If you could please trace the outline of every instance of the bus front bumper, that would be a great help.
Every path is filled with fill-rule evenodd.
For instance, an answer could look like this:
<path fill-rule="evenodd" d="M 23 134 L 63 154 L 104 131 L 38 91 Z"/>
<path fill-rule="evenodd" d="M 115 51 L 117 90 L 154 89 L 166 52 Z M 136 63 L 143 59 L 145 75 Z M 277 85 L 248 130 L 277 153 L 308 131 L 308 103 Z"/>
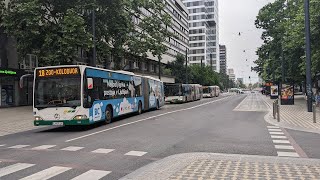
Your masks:
<path fill-rule="evenodd" d="M 40 120 L 34 121 L 34 125 L 37 126 L 55 125 L 59 126 L 70 125 L 89 125 L 93 123 L 90 123 L 89 119 L 85 119 L 83 120 L 51 120 L 53 121 L 49 120 Z"/>

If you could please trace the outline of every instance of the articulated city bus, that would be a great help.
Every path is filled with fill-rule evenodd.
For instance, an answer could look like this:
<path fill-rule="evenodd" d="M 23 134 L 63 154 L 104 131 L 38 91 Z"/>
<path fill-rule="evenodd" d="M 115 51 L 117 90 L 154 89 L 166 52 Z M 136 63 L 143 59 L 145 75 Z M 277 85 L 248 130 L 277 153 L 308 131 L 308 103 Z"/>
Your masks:
<path fill-rule="evenodd" d="M 203 97 L 206 98 L 210 98 L 215 97 L 215 94 L 213 86 L 204 86 L 203 89 Z"/>
<path fill-rule="evenodd" d="M 203 88 L 203 97 L 210 98 L 214 97 L 218 97 L 220 94 L 220 90 L 219 86 L 206 86 L 204 87 Z"/>
<path fill-rule="evenodd" d="M 194 89 L 192 85 L 186 84 L 166 84 L 165 87 L 165 100 L 166 102 L 175 103 L 182 103 L 192 101 L 194 100 L 193 93 Z"/>
<path fill-rule="evenodd" d="M 158 109 L 164 105 L 164 92 L 163 83 L 159 80 L 154 78 L 135 75 L 134 73 L 123 71 L 114 71 L 86 66 L 72 66 L 61 66 L 37 68 L 34 75 L 34 105 L 33 110 L 35 118 L 34 125 L 87 125 L 102 121 L 108 123 L 112 122 L 113 118 L 130 113 L 136 113 L 141 114 L 143 110 L 148 110 L 153 108 Z"/>
<path fill-rule="evenodd" d="M 198 84 L 166 84 L 165 87 L 165 101 L 171 103 L 181 103 L 193 101 L 202 99 L 202 86 Z"/>

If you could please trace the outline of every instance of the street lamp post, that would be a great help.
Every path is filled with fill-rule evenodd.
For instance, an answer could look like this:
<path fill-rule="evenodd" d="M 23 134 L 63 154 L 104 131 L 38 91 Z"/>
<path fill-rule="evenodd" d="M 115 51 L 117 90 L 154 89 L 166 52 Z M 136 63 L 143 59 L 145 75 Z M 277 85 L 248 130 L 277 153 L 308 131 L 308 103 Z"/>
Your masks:
<path fill-rule="evenodd" d="M 306 45 L 306 82 L 307 98 L 307 102 L 308 112 L 312 112 L 312 88 L 311 69 L 311 53 L 310 34 L 310 23 L 309 4 L 309 0 L 305 0 L 304 2 L 305 18 L 305 27 Z"/>
<path fill-rule="evenodd" d="M 185 81 L 187 85 L 188 83 L 188 51 L 186 48 L 185 55 L 185 66 L 186 70 L 185 75 Z"/>

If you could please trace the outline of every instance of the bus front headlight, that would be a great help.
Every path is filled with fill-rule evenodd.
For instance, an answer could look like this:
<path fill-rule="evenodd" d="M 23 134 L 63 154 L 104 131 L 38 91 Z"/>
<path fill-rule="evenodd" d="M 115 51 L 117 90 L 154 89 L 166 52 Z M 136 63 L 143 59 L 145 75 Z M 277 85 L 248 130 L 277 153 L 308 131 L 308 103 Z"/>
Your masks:
<path fill-rule="evenodd" d="M 81 120 L 88 119 L 86 115 L 77 115 L 72 119 L 77 120 Z"/>
<path fill-rule="evenodd" d="M 35 116 L 35 121 L 38 121 L 43 120 L 41 117 L 37 116 Z"/>

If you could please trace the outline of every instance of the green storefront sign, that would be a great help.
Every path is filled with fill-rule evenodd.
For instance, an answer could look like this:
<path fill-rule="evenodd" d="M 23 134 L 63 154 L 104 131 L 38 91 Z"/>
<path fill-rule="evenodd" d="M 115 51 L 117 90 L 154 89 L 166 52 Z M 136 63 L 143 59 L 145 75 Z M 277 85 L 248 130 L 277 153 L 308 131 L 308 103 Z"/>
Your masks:
<path fill-rule="evenodd" d="M 12 70 L 1 70 L 0 68 L 0 74 L 11 75 L 17 75 L 17 72 Z"/>

